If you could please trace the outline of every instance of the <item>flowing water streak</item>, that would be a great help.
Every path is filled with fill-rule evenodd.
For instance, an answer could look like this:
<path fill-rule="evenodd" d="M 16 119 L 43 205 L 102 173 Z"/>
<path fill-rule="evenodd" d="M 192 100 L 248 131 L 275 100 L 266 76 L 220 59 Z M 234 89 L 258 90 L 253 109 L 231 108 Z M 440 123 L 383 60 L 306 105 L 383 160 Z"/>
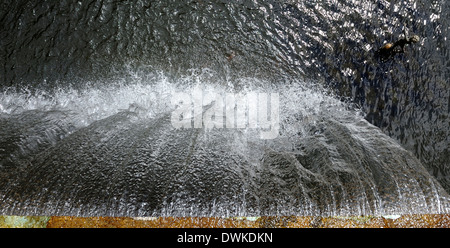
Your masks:
<path fill-rule="evenodd" d="M 2 168 L 0 175 L 4 180 L 0 187 L 3 200 L 1 210 L 5 214 L 147 216 L 247 216 L 270 215 L 344 215 L 446 212 L 448 208 L 446 193 L 413 156 L 364 120 L 360 111 L 328 95 L 321 87 L 312 88 L 300 80 L 282 86 L 272 85 L 257 78 L 242 78 L 239 85 L 246 85 L 238 91 L 227 82 L 212 82 L 205 79 L 211 77 L 207 71 L 201 75 L 196 74 L 170 82 L 165 76 L 151 82 L 139 77 L 128 83 L 118 82 L 111 86 L 89 87 L 84 90 L 59 89 L 53 95 L 44 92 L 26 93 L 4 93 L 0 96 L 2 136 L 7 141 L 1 154 Z M 173 129 L 167 117 L 175 108 L 171 104 L 171 97 L 175 92 L 184 91 L 188 92 L 199 87 L 206 91 L 245 93 L 254 92 L 275 92 L 280 94 L 280 134 L 275 140 L 260 140 L 258 132 L 251 129 Z M 40 141 L 38 146 L 29 147 L 30 139 L 23 139 L 25 133 Z M 43 130 L 55 130 L 56 135 L 41 134 Z"/>

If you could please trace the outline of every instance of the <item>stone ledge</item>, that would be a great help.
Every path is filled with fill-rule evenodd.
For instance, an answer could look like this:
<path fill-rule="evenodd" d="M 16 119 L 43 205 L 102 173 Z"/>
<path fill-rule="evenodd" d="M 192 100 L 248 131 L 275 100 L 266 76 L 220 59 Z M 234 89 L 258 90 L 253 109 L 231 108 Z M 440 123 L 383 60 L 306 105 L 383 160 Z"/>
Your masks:
<path fill-rule="evenodd" d="M 272 217 L 268 216 L 256 217 L 241 217 L 231 218 L 209 217 L 141 217 L 137 218 L 125 217 L 89 217 L 55 216 L 50 217 L 42 216 L 0 216 L 0 227 L 5 228 L 9 228 L 13 227 L 20 228 L 24 227 L 31 228 L 412 228 L 446 228 L 450 227 L 450 214 L 419 214 L 417 215 L 387 216 L 382 217 L 378 216 L 361 216 L 343 217 L 339 216 L 331 217 L 309 216 L 290 216 Z"/>

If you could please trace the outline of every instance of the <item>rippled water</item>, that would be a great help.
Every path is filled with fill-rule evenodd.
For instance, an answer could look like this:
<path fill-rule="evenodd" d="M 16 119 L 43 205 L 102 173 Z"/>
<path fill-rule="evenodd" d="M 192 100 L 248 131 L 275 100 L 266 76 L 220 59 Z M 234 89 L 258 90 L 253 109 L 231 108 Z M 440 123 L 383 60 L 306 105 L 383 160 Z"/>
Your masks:
<path fill-rule="evenodd" d="M 445 1 L 403 1 L 399 3 L 384 1 L 347 2 L 341 1 L 142 1 L 126 2 L 104 1 L 13 1 L 2 3 L 0 10 L 0 55 L 2 67 L 0 102 L 0 174 L 1 214 L 125 215 L 197 215 L 352 214 L 438 213 L 447 211 L 449 148 L 448 22 L 449 8 Z M 280 94 L 281 129 L 278 139 L 261 141 L 252 129 L 216 130 L 190 129 L 180 131 L 171 128 L 169 115 L 173 109 L 170 100 L 174 92 L 191 90 L 195 85 L 219 92 L 276 92 Z M 401 38 L 404 33 L 420 35 L 420 43 L 404 47 L 406 52 L 381 63 L 373 54 L 383 43 Z"/>

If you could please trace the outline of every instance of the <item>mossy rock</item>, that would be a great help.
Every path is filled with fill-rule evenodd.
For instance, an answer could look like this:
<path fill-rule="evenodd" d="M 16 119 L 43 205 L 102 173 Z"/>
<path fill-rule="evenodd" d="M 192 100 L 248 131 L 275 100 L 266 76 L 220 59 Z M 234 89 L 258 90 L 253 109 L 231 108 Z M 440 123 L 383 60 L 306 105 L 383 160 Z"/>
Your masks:
<path fill-rule="evenodd" d="M 50 217 L 44 216 L 0 216 L 0 227 L 3 228 L 45 228 L 47 225 L 48 220 L 49 222 Z"/>

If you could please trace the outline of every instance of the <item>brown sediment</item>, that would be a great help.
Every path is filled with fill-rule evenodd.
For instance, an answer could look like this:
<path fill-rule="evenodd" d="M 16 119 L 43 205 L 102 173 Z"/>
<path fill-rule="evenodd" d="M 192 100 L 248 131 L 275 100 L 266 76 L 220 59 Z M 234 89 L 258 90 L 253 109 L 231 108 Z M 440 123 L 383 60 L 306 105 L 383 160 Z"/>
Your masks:
<path fill-rule="evenodd" d="M 432 214 L 424 215 L 403 215 L 396 219 L 391 219 L 382 217 L 368 216 L 340 217 L 291 216 L 271 217 L 272 216 L 253 218 L 231 218 L 209 217 L 168 217 L 146 218 L 112 217 L 83 217 L 57 216 L 51 217 L 47 224 L 47 228 L 230 228 L 238 227 L 241 228 L 405 228 L 409 227 L 422 228 L 446 228 L 450 227 L 450 215 Z"/>
<path fill-rule="evenodd" d="M 85 217 L 63 216 L 44 217 L 34 216 L 0 216 L 0 227 L 4 228 L 17 227 L 78 228 L 412 228 L 446 228 L 450 227 L 450 214 L 418 214 L 416 215 L 404 215 L 397 218 L 392 218 L 376 216 L 356 216 L 344 217 L 336 216 L 332 217 L 310 216 L 274 216 L 227 218 L 213 217 L 165 217 L 143 218 L 117 217 Z"/>

